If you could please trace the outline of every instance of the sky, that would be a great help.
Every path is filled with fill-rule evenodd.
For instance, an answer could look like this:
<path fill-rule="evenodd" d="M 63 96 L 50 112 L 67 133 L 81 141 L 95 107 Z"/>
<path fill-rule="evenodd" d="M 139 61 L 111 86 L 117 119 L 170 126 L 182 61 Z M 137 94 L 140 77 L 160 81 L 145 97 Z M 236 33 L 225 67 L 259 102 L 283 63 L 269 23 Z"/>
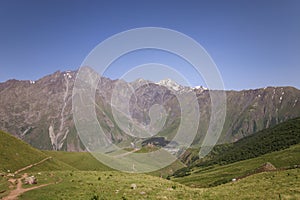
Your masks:
<path fill-rule="evenodd" d="M 10 79 L 35 80 L 59 70 L 61 71 L 78 69 L 86 57 L 97 45 L 113 35 L 131 29 L 145 27 L 162 27 L 178 31 L 194 39 L 206 50 L 218 68 L 226 89 L 238 90 L 271 86 L 291 86 L 300 88 L 300 0 L 280 0 L 251 0 L 224 1 L 220 0 L 204 1 L 178 1 L 174 0 L 128 1 L 56 0 L 0 0 L 0 83 Z M 191 86 L 204 85 L 203 77 L 196 76 L 192 66 L 170 53 L 154 50 L 147 50 L 130 53 L 114 62 L 104 75 L 113 79 L 119 78 L 135 67 L 149 63 L 159 63 L 158 67 L 167 65 L 186 78 Z M 168 73 L 162 73 L 157 79 L 168 78 Z"/>

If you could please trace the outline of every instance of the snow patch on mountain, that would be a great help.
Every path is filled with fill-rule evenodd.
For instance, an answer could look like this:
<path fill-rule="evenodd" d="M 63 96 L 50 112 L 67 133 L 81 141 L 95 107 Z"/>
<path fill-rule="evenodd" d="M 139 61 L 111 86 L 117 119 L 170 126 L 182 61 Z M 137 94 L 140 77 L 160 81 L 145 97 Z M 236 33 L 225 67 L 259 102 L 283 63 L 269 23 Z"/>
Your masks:
<path fill-rule="evenodd" d="M 298 100 L 297 98 L 294 102 L 293 108 L 294 107 L 295 107 L 298 101 Z"/>
<path fill-rule="evenodd" d="M 69 79 L 71 79 L 72 78 L 71 71 L 65 71 L 67 72 L 63 74 L 63 76 Z"/>
<path fill-rule="evenodd" d="M 196 86 L 194 87 L 193 88 L 193 89 L 204 90 L 208 90 L 208 88 L 201 86 Z"/>
<path fill-rule="evenodd" d="M 167 88 L 177 91 L 184 89 L 185 88 L 174 81 L 170 79 L 165 79 L 163 80 L 162 80 L 156 83 L 156 84 L 167 87 Z"/>

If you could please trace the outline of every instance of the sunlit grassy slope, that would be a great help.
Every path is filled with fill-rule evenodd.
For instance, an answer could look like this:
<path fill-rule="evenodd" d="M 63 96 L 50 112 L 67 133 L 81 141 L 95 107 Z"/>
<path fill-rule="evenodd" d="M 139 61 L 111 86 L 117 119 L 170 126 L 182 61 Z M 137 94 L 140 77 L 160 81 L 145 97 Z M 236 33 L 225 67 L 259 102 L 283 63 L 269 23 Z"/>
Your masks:
<path fill-rule="evenodd" d="M 50 185 L 40 189 L 27 192 L 22 195 L 20 199 L 33 200 L 37 199 L 50 200 L 62 199 L 67 200 L 80 199 L 85 200 L 93 199 L 116 199 L 120 200 L 125 199 L 199 199 L 201 194 L 202 189 L 197 189 L 189 188 L 180 184 L 157 177 L 141 174 L 136 174 L 124 173 L 115 171 L 105 172 L 78 171 L 72 172 L 59 172 L 52 173 L 57 177 L 57 180 L 62 179 L 61 183 Z M 49 174 L 35 175 L 40 179 L 46 179 L 51 174 Z M 136 184 L 137 188 L 135 189 L 131 189 L 131 184 Z"/>
<path fill-rule="evenodd" d="M 61 171 L 38 174 L 33 174 L 43 183 L 48 182 L 56 182 L 56 184 L 52 184 L 43 188 L 27 192 L 21 195 L 19 199 L 24 200 L 34 200 L 38 199 L 51 200 L 65 199 L 63 200 L 79 199 L 77 200 L 104 199 L 110 200 L 119 199 L 172 199 L 192 199 L 196 200 L 201 199 L 275 199 L 299 199 L 300 195 L 300 169 L 294 169 L 285 171 L 267 172 L 250 176 L 238 181 L 225 184 L 216 187 L 208 188 L 192 188 L 170 181 L 160 178 L 147 175 L 123 173 L 115 171 L 105 172 L 77 171 L 73 172 L 67 171 Z M 131 184 L 136 184 L 137 189 L 131 189 Z"/>
<path fill-rule="evenodd" d="M 13 136 L 2 131 L 0 131 L 0 172 L 14 172 L 19 169 L 38 162 L 50 156 L 32 147 L 19 139 L 18 139 Z M 46 161 L 39 165 L 37 165 L 26 171 L 35 171 L 58 170 L 73 170 L 74 168 L 64 163 L 52 158 Z"/>
<path fill-rule="evenodd" d="M 178 178 L 173 178 L 172 180 L 189 186 L 196 187 L 206 187 L 215 186 L 224 183 L 230 182 L 234 178 L 246 175 L 253 172 L 253 171 L 267 162 L 271 163 L 277 168 L 292 167 L 300 164 L 300 144 L 291 147 L 287 149 L 271 153 L 255 158 L 237 162 L 231 164 L 225 165 L 214 165 L 206 167 L 201 167 L 193 168 L 190 175 L 184 177 Z"/>
<path fill-rule="evenodd" d="M 79 170 L 86 171 L 108 171 L 115 170 L 105 165 L 100 162 L 88 152 L 74 152 L 52 151 L 44 151 L 44 153 L 73 167 Z M 183 163 L 178 160 L 175 161 L 175 162 L 164 168 L 154 172 L 148 173 L 155 176 L 160 176 L 165 177 L 172 174 L 177 170 L 185 166 Z M 142 148 L 139 152 L 145 153 L 152 150 L 150 150 L 146 148 Z"/>
<path fill-rule="evenodd" d="M 182 156 L 182 160 L 190 166 L 190 168 L 197 166 L 209 166 L 215 164 L 228 164 L 247 159 L 253 158 L 269 153 L 276 151 L 282 150 L 288 148 L 293 145 L 300 143 L 300 118 L 294 118 L 296 119 L 291 119 L 277 125 L 271 128 L 265 129 L 244 138 L 234 143 L 226 144 L 221 144 L 214 146 L 211 152 L 205 157 L 198 160 L 199 148 L 188 149 L 186 153 Z"/>
<path fill-rule="evenodd" d="M 87 152 L 73 152 L 53 151 L 44 151 L 44 153 L 65 163 L 79 170 L 86 171 L 102 171 L 113 170 L 100 162 L 89 153 Z"/>
<path fill-rule="evenodd" d="M 229 199 L 279 199 L 277 200 L 286 199 L 291 199 L 295 200 L 300 199 L 300 168 L 283 171 L 270 172 L 266 172 L 247 177 L 236 182 L 227 183 L 216 187 L 210 188 L 205 189 L 201 196 L 202 199 L 218 200 Z"/>
<path fill-rule="evenodd" d="M 300 118 L 296 118 L 284 122 L 277 125 L 271 128 L 265 129 L 249 136 L 245 137 L 229 146 L 227 146 L 226 150 L 221 151 L 218 155 L 214 156 L 212 160 L 205 164 L 226 164 L 257 157 L 262 155 L 276 151 L 285 149 L 293 145 L 300 143 Z"/>
<path fill-rule="evenodd" d="M 217 165 L 194 168 L 190 175 L 182 178 L 173 178 L 169 181 L 163 178 L 142 174 L 124 173 L 116 171 L 108 171 L 110 169 L 96 160 L 89 153 L 57 152 L 42 152 L 33 148 L 21 141 L 6 133 L 0 132 L 0 136 L 1 140 L 0 145 L 1 151 L 0 164 L 2 172 L 13 171 L 41 160 L 48 157 L 52 157 L 51 159 L 26 171 L 31 175 L 37 176 L 38 185 L 46 183 L 50 185 L 24 193 L 18 198 L 22 200 L 51 199 L 121 199 L 254 199 L 300 199 L 300 168 L 255 174 L 232 183 L 230 179 L 250 174 L 256 169 L 266 162 L 271 162 L 275 167 L 280 168 L 299 165 L 300 161 L 300 144 L 291 147 L 287 149 L 263 155 L 259 157 L 221 166 Z M 10 190 L 7 177 L 0 177 L 0 198 L 8 195 Z M 179 165 L 174 168 L 182 167 L 182 163 L 174 163 L 170 166 Z M 138 187 L 135 189 L 130 189 L 133 182 Z M 152 172 L 157 176 L 161 172 Z M 165 172 L 171 169 L 166 167 Z M 194 187 L 204 187 L 202 188 L 192 188 Z M 217 187 L 208 187 L 217 185 Z"/>

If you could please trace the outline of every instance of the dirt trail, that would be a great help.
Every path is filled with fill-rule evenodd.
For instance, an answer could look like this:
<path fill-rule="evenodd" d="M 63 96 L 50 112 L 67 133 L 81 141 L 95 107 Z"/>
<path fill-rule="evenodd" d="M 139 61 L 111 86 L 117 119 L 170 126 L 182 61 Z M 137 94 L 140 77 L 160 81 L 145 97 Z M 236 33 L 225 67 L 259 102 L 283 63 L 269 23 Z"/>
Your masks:
<path fill-rule="evenodd" d="M 9 195 L 3 198 L 3 200 L 16 200 L 18 196 L 25 192 L 39 188 L 49 185 L 51 184 L 45 184 L 37 186 L 36 186 L 29 188 L 25 188 L 27 189 L 22 188 L 22 179 L 24 179 L 28 177 L 27 173 L 24 173 L 22 177 L 16 180 L 17 181 L 17 185 L 16 189 L 12 190 L 9 194 Z M 12 179 L 9 180 L 13 181 Z"/>
<path fill-rule="evenodd" d="M 53 157 L 48 157 L 36 163 L 29 165 L 14 172 L 14 174 L 16 174 L 20 173 L 20 172 L 28 169 L 40 164 L 52 158 Z"/>
<path fill-rule="evenodd" d="M 113 156 L 115 158 L 120 158 L 128 155 L 140 150 L 141 149 L 137 148 L 133 150 L 125 153 Z"/>
<path fill-rule="evenodd" d="M 26 173 L 24 173 L 21 178 L 15 179 L 12 178 L 8 180 L 11 183 L 10 188 L 17 182 L 17 184 L 16 188 L 9 193 L 8 196 L 5 197 L 1 200 L 16 200 L 18 196 L 25 192 L 43 187 L 54 183 L 44 184 L 40 185 L 29 188 L 24 189 L 23 187 L 22 189 L 23 182 L 22 184 L 22 179 L 24 179 L 28 177 L 28 174 Z M 18 170 L 14 172 L 15 175 L 21 172 L 22 171 L 26 170 L 42 163 L 52 158 L 53 157 L 48 157 L 36 163 L 29 165 Z"/>

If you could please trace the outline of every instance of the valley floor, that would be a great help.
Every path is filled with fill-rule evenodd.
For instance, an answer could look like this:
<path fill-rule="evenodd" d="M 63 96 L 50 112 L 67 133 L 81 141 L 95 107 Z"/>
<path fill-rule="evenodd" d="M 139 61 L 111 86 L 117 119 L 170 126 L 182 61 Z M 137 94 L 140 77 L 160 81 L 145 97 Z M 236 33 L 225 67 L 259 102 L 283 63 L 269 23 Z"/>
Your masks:
<path fill-rule="evenodd" d="M 25 200 L 33 200 L 38 199 L 49 200 L 62 199 L 66 200 L 77 199 L 167 199 L 300 199 L 300 168 L 295 169 L 281 171 L 266 172 L 247 177 L 238 181 L 220 185 L 216 187 L 206 188 L 201 189 L 197 188 L 191 188 L 162 178 L 141 174 L 132 174 L 113 171 L 100 172 L 92 171 L 55 171 L 36 173 L 29 174 L 38 178 L 38 184 L 33 186 L 24 185 L 22 187 L 25 193 L 20 194 L 18 199 Z M 136 189 L 131 188 L 132 184 L 136 184 Z M 20 187 L 15 185 L 13 187 Z M 34 187 L 31 191 L 30 188 Z"/>

